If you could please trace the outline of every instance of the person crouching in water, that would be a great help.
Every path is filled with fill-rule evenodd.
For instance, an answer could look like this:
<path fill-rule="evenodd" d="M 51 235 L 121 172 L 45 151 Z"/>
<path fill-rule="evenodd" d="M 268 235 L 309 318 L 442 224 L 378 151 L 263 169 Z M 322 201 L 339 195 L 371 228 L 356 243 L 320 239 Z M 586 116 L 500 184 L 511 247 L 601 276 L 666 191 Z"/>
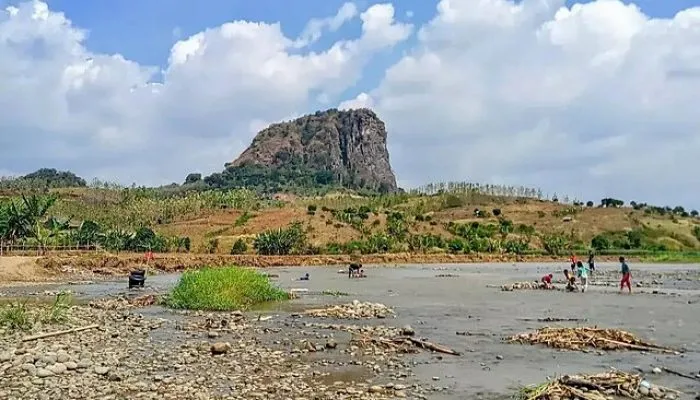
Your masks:
<path fill-rule="evenodd" d="M 588 274 L 589 270 L 581 261 L 577 261 L 577 274 L 581 281 L 582 287 L 582 293 L 586 291 L 588 287 Z"/>
<path fill-rule="evenodd" d="M 575 280 L 576 279 L 573 273 L 571 273 L 566 267 L 563 271 L 567 282 L 566 289 L 566 291 L 570 292 L 577 291 Z"/>
<path fill-rule="evenodd" d="M 552 287 L 552 282 L 553 274 L 550 273 L 550 274 L 543 276 L 541 279 L 542 284 L 540 285 L 545 289 L 551 289 Z"/>
<path fill-rule="evenodd" d="M 348 272 L 348 278 L 356 277 L 360 275 L 362 266 L 362 264 L 356 263 L 352 263 L 349 265 Z"/>

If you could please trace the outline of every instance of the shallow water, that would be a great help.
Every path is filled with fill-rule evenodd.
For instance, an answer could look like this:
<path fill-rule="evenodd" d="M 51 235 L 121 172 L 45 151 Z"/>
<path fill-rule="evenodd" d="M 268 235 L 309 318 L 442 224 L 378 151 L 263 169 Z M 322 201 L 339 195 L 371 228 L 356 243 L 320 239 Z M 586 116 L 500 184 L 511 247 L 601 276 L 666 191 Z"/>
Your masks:
<path fill-rule="evenodd" d="M 288 317 L 292 313 L 323 304 L 346 303 L 354 299 L 382 303 L 395 308 L 398 318 L 372 321 L 339 321 L 360 324 L 412 325 L 419 336 L 464 352 L 460 357 L 423 354 L 416 357 L 415 371 L 423 382 L 450 389 L 429 397 L 436 399 L 480 398 L 484 394 L 508 395 L 515 386 L 540 382 L 556 374 L 598 372 L 613 367 L 628 370 L 639 367 L 646 371 L 657 364 L 694 374 L 700 372 L 700 268 L 696 265 L 631 265 L 634 279 L 651 280 L 650 276 L 662 276 L 662 283 L 651 288 L 633 288 L 633 296 L 617 294 L 617 287 L 591 286 L 588 293 L 568 293 L 557 291 L 526 291 L 500 292 L 499 285 L 509 282 L 535 280 L 549 271 L 560 277 L 563 264 L 508 264 L 429 265 L 386 267 L 365 266 L 367 279 L 348 279 L 346 271 L 339 273 L 339 267 L 294 267 L 265 269 L 280 277 L 271 279 L 284 289 L 308 289 L 300 298 L 284 303 L 268 304 L 254 310 L 254 314 L 272 314 L 275 320 Z M 544 348 L 503 343 L 501 337 L 537 328 L 546 324 L 524 320 L 544 317 L 587 318 L 586 325 L 625 329 L 659 344 L 688 350 L 682 355 L 661 355 L 632 352 L 611 352 L 600 355 L 595 353 L 561 352 Z M 73 290 L 78 301 L 129 293 L 126 279 L 83 285 L 49 285 L 0 289 L 6 296 L 24 296 L 33 292 Z M 130 291 L 134 293 L 166 292 L 177 283 L 179 275 L 157 275 L 147 277 L 146 289 Z M 700 390 L 697 382 L 667 375 L 650 376 L 652 382 L 691 392 Z M 617 280 L 617 264 L 600 264 L 594 280 Z M 158 307 L 138 310 L 143 314 L 176 320 L 177 315 Z M 345 292 L 349 296 L 329 296 L 322 291 Z M 309 281 L 295 280 L 307 272 L 311 275 Z M 439 274 L 453 274 L 457 277 L 435 277 Z M 472 336 L 456 335 L 467 330 Z M 668 294 L 651 294 L 655 290 Z M 571 326 L 577 323 L 553 324 Z"/>

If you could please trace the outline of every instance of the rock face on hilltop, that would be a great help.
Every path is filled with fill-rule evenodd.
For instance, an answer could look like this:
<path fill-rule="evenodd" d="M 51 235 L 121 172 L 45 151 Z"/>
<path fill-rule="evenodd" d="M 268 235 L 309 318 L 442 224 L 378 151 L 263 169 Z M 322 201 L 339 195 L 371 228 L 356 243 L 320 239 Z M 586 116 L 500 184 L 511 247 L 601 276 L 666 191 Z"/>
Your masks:
<path fill-rule="evenodd" d="M 390 165 L 387 147 L 387 134 L 384 123 L 369 109 L 341 111 L 332 109 L 287 122 L 274 124 L 258 133 L 248 148 L 234 161 L 226 165 L 225 176 L 235 177 L 237 181 L 248 180 L 252 175 L 258 180 L 263 178 L 287 184 L 312 185 L 336 184 L 350 188 L 375 190 L 382 192 L 395 192 L 397 188 L 396 179 Z M 255 183 L 249 181 L 247 187 Z"/>

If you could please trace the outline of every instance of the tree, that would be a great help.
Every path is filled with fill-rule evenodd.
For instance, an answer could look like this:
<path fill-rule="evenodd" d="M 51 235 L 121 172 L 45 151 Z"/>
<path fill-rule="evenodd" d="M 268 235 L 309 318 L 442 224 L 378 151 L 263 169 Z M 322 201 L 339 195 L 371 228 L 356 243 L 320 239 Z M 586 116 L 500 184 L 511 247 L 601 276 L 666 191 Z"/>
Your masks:
<path fill-rule="evenodd" d="M 591 247 L 598 251 L 608 249 L 610 248 L 610 242 L 606 236 L 604 235 L 597 235 L 591 239 Z"/>
<path fill-rule="evenodd" d="M 690 215 L 694 217 L 698 217 L 699 214 L 697 210 L 692 210 L 690 213 Z"/>
<path fill-rule="evenodd" d="M 185 184 L 192 184 L 198 182 L 202 180 L 202 174 L 200 173 L 191 173 L 187 175 L 185 179 Z"/>
<path fill-rule="evenodd" d="M 588 206 L 589 208 L 594 206 L 594 202 L 592 201 L 587 201 L 586 204 L 587 208 Z"/>
<path fill-rule="evenodd" d="M 497 208 L 494 208 L 492 211 L 493 215 L 497 217 L 501 215 L 501 209 Z"/>
<path fill-rule="evenodd" d="M 248 247 L 244 241 L 242 240 L 244 239 L 238 238 L 234 243 L 231 249 L 230 254 L 234 255 L 243 254 L 247 251 Z"/>

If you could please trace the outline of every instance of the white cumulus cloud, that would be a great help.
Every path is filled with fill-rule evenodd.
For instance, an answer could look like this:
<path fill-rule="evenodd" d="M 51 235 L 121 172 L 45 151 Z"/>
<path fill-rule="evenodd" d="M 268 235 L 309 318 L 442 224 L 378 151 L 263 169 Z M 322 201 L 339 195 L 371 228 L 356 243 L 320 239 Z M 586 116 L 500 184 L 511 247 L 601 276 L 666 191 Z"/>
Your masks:
<path fill-rule="evenodd" d="M 599 0 L 567 7 L 563 0 L 441 0 L 435 17 L 419 30 L 419 44 L 387 71 L 379 87 L 340 104 L 342 108 L 372 105 L 388 125 L 392 160 L 404 184 L 441 180 L 495 181 L 536 186 L 588 200 L 611 194 L 629 200 L 699 205 L 695 190 L 700 181 L 697 171 L 700 167 L 700 116 L 695 99 L 700 90 L 700 8 L 687 9 L 668 19 L 652 19 L 634 6 L 615 0 Z"/>
<path fill-rule="evenodd" d="M 86 32 L 77 27 L 62 13 L 50 10 L 44 2 L 34 0 L 0 12 L 0 166 L 9 171 L 29 171 L 44 166 L 72 169 L 82 175 L 150 184 L 180 181 L 187 171 L 213 172 L 222 169 L 224 163 L 233 159 L 252 140 L 251 126 L 258 126 L 255 121 L 273 121 L 308 111 L 310 102 L 321 97 L 333 98 L 355 84 L 374 54 L 387 50 L 408 37 L 413 27 L 393 20 L 393 6 L 386 4 L 373 5 L 362 12 L 362 35 L 337 42 L 321 52 L 301 51 L 295 45 L 297 39 L 284 36 L 280 25 L 247 21 L 234 21 L 197 33 L 174 44 L 160 83 L 157 68 L 140 65 L 119 55 L 95 54 L 85 47 Z M 332 31 L 357 14 L 355 6 L 349 2 L 322 25 Z"/>
<path fill-rule="evenodd" d="M 279 23 L 234 20 L 174 42 L 164 68 L 140 64 L 116 54 L 99 54 L 85 46 L 87 32 L 71 23 L 70 17 L 48 7 L 44 2 L 33 0 L 0 12 L 0 173 L 23 173 L 42 167 L 67 168 L 84 176 L 153 184 L 181 181 L 189 171 L 214 172 L 244 149 L 256 131 L 268 123 L 314 111 L 313 104 L 339 104 L 340 108 L 373 107 L 388 125 L 391 158 L 402 185 L 410 185 L 439 180 L 464 180 L 531 185 L 588 200 L 610 195 L 632 200 L 700 206 L 695 196 L 700 164 L 700 114 L 696 111 L 700 80 L 700 8 L 685 9 L 671 18 L 651 18 L 635 6 L 616 0 L 598 0 L 568 6 L 564 0 L 440 0 L 432 20 L 419 27 L 397 21 L 392 4 L 345 3 L 335 14 L 310 20 L 299 37 L 286 37 Z M 376 57 L 400 44 L 407 48 L 403 56 L 384 71 L 371 71 L 382 79 L 376 87 L 356 86 Z M 336 32 L 350 22 L 361 25 L 359 36 L 342 39 L 319 51 L 308 48 L 328 32 Z"/>

